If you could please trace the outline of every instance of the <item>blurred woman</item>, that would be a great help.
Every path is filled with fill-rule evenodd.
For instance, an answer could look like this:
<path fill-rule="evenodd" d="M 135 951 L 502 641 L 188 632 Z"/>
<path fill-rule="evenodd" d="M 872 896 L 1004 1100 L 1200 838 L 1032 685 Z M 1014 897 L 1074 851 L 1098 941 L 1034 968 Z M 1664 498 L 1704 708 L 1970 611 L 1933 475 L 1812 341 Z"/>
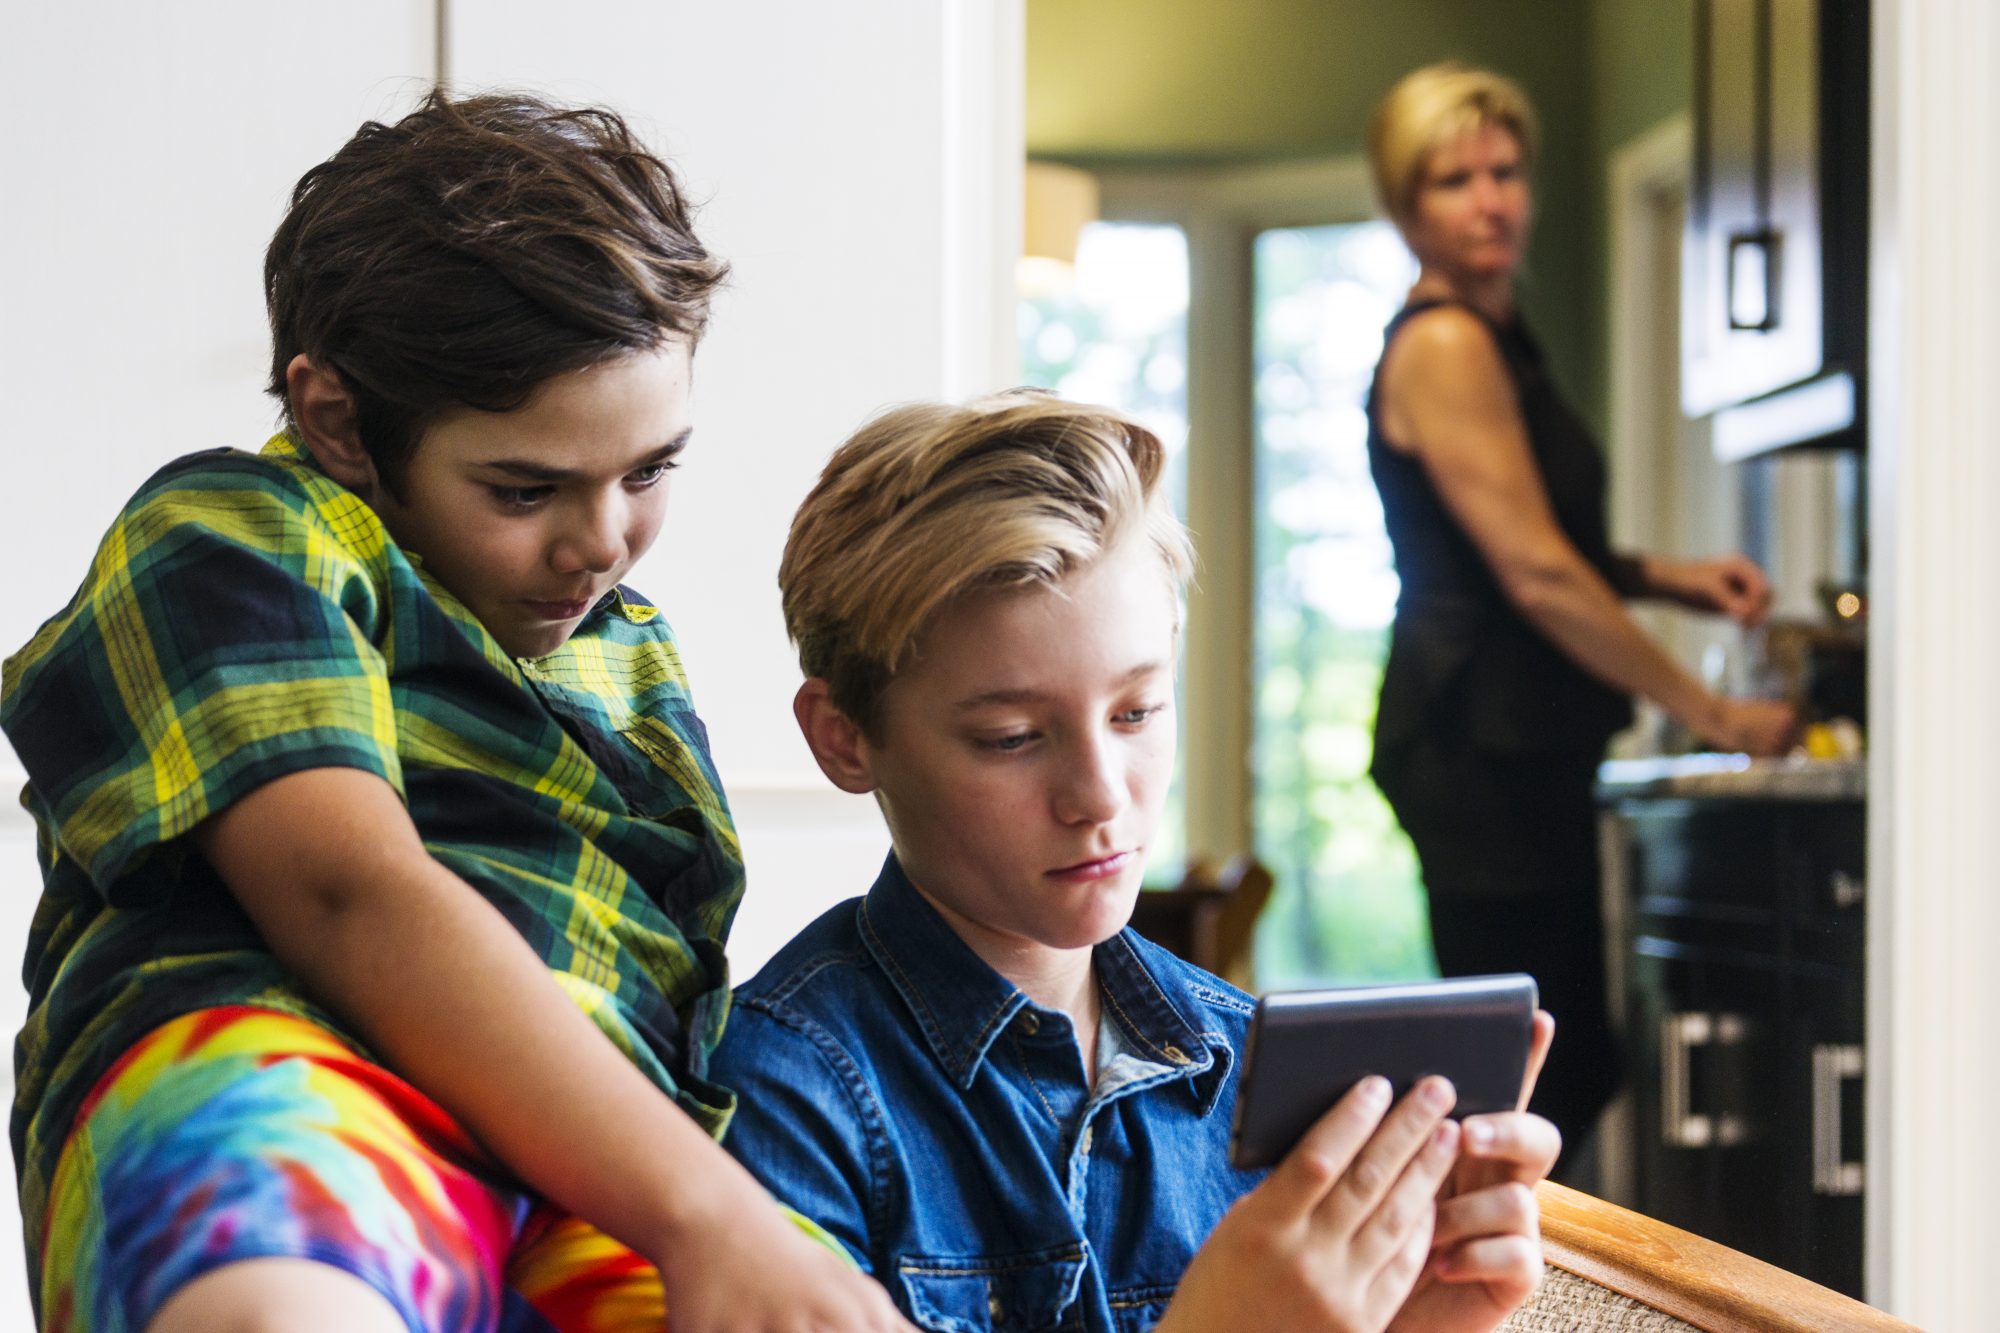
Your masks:
<path fill-rule="evenodd" d="M 1522 969 L 1536 974 L 1559 1033 L 1534 1104 L 1577 1147 L 1620 1082 L 1619 1060 L 1607 1010 L 1593 783 L 1607 740 L 1631 720 L 1630 695 L 1644 694 L 1718 749 L 1770 755 L 1787 747 L 1797 719 L 1785 703 L 1717 697 L 1650 639 L 1626 612 L 1622 598 L 1657 598 L 1757 625 L 1770 598 L 1762 571 L 1740 554 L 1695 560 L 1613 553 L 1607 537 L 1604 464 L 1595 439 L 1548 379 L 1539 347 L 1515 309 L 1515 280 L 1529 236 L 1536 119 L 1518 85 L 1490 72 L 1444 63 L 1405 76 L 1379 105 L 1370 127 L 1370 163 L 1386 210 L 1420 264 L 1419 276 L 1389 329 L 1369 400 L 1368 451 L 1402 585 L 1378 710 L 1372 774 L 1415 845 L 1425 882 L 1439 967 L 1446 976 Z"/>

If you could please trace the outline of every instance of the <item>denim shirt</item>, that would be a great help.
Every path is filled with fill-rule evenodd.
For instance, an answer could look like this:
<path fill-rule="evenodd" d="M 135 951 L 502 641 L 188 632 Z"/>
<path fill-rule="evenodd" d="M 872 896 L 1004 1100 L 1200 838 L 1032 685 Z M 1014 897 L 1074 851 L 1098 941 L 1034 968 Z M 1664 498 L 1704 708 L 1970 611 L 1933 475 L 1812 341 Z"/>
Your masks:
<path fill-rule="evenodd" d="M 1254 1007 L 1248 996 L 1126 930 L 1093 951 L 1104 1012 L 1097 1083 L 1090 1085 L 1068 1016 L 1039 1006 L 978 957 L 913 887 L 892 855 L 868 896 L 831 908 L 740 989 L 711 1075 L 741 1095 L 725 1144 L 776 1196 L 837 1236 L 919 1328 L 955 1333 L 1149 1329 L 1161 1316 L 1189 1260 L 1230 1204 L 1261 1177 L 1229 1166 L 1228 1139 L 1236 1087 L 1231 1075 Z"/>

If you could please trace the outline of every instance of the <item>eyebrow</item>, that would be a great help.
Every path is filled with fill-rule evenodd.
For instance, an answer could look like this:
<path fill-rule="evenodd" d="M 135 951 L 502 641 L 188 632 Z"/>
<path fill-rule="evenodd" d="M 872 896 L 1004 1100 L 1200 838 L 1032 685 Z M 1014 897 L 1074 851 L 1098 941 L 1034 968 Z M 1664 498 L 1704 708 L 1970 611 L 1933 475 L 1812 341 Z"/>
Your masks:
<path fill-rule="evenodd" d="M 476 465 L 482 468 L 505 473 L 513 478 L 540 483 L 557 483 L 583 479 L 586 474 L 579 470 L 554 467 L 530 458 L 500 458 L 479 461 Z M 692 427 L 683 430 L 667 443 L 638 460 L 628 471 L 664 463 L 681 453 L 690 441 Z"/>
<path fill-rule="evenodd" d="M 953 707 L 955 712 L 966 713 L 986 707 L 1038 703 L 1051 698 L 1046 692 L 1028 688 L 1003 688 L 979 693 L 958 701 Z M 1167 664 L 1163 662 L 1147 662 L 1135 666 L 1118 678 L 1117 684 L 1123 686 L 1165 669 Z"/>

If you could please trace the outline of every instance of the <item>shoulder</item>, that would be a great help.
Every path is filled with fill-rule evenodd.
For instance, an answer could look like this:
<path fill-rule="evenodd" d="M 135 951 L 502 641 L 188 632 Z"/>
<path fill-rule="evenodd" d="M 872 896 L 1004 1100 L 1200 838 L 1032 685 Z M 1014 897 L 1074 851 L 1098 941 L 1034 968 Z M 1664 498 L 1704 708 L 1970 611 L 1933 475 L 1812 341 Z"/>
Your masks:
<path fill-rule="evenodd" d="M 1487 370 L 1504 374 L 1504 359 L 1494 328 L 1465 306 L 1446 303 L 1412 314 L 1397 328 L 1383 354 L 1384 377 L 1413 376 Z"/>
<path fill-rule="evenodd" d="M 888 1054 L 883 1048 L 892 998 L 862 944 L 854 919 L 860 898 L 838 904 L 806 928 L 734 992 L 732 1010 L 710 1068 L 717 1081 L 745 1095 L 739 1117 L 747 1111 L 776 1113 L 774 1094 L 797 1109 L 800 1098 L 820 1112 L 828 1111 L 823 1095 L 836 1089 L 866 1119 L 876 1107 L 873 1072 Z"/>
<path fill-rule="evenodd" d="M 1463 306 L 1441 305 L 1410 316 L 1385 348 L 1378 379 L 1382 425 L 1386 435 L 1401 449 L 1420 454 L 1439 446 L 1452 450 L 1480 432 L 1506 426 L 1518 417 L 1519 399 L 1516 380 L 1493 327 Z"/>
<path fill-rule="evenodd" d="M 734 1004 L 739 1011 L 762 1014 L 788 1027 L 842 1029 L 850 1015 L 879 1005 L 881 978 L 861 938 L 856 917 L 863 899 L 856 897 L 833 906 L 796 935 L 735 991 Z"/>
<path fill-rule="evenodd" d="M 360 504 L 359 498 L 304 461 L 303 457 L 282 435 L 274 438 L 261 453 L 225 448 L 206 450 L 179 457 L 159 468 L 135 493 L 127 509 L 140 508 L 194 495 L 265 495 L 278 502 L 315 505 L 346 496 Z"/>
<path fill-rule="evenodd" d="M 313 467 L 280 435 L 259 454 L 222 448 L 186 455 L 163 466 L 142 484 L 123 508 L 114 527 L 126 545 L 142 544 L 165 532 L 184 531 L 258 555 L 282 559 L 303 554 L 339 565 L 355 559 L 377 564 L 394 546 L 375 512 L 359 497 Z"/>

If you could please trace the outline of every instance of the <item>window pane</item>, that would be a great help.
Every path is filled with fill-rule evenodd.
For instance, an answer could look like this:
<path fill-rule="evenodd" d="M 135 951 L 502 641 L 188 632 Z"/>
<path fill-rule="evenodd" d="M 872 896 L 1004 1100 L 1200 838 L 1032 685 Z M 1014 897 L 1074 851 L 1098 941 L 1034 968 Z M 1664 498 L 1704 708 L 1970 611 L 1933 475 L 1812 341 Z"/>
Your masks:
<path fill-rule="evenodd" d="M 1435 975 L 1413 851 L 1366 773 L 1376 700 L 1398 585 L 1365 450 L 1365 397 L 1387 324 L 1415 276 L 1415 265 L 1388 223 L 1372 223 L 1265 231 L 1255 242 L 1255 426 L 1254 817 L 1259 855 L 1276 875 L 1277 887 L 1260 925 L 1256 954 L 1259 985 L 1267 988 Z"/>
<path fill-rule="evenodd" d="M 1134 416 L 1160 437 L 1169 455 L 1168 486 L 1176 511 L 1185 516 L 1188 265 L 1184 232 L 1175 226 L 1100 222 L 1089 225 L 1080 238 L 1073 282 L 1059 289 L 1025 292 L 1018 311 L 1021 361 L 1025 383 L 1054 390 L 1067 399 L 1110 406 Z M 1147 882 L 1175 884 L 1182 878 L 1185 849 L 1185 808 L 1182 760 L 1177 759 L 1166 808 L 1148 858 Z"/>

